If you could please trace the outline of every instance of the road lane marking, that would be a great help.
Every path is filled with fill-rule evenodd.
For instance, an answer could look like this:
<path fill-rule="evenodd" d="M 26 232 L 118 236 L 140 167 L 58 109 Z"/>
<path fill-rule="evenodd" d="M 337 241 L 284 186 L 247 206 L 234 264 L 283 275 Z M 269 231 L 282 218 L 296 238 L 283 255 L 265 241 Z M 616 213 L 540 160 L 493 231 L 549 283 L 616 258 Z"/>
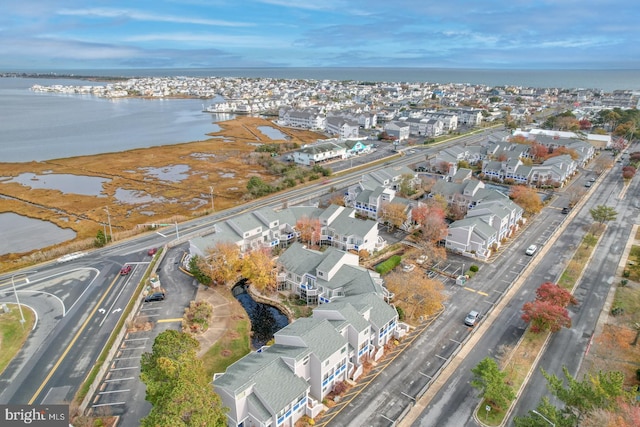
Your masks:
<path fill-rule="evenodd" d="M 168 319 L 158 319 L 157 322 L 158 323 L 178 322 L 180 322 L 184 319 L 180 318 L 172 318 Z"/>
<path fill-rule="evenodd" d="M 118 279 L 118 276 L 116 276 L 106 291 L 97 303 L 94 308 L 79 329 L 58 360 L 52 368 L 49 373 L 29 401 L 28 404 L 32 405 L 37 397 L 42 391 L 48 382 L 52 377 L 68 354 L 71 349 L 94 316 L 98 309 L 109 294 Z"/>

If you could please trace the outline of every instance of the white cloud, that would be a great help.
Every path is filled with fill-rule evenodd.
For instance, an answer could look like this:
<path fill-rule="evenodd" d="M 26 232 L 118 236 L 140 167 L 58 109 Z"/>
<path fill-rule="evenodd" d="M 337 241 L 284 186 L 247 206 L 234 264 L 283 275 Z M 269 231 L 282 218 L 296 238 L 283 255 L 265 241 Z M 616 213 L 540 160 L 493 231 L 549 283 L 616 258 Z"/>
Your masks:
<path fill-rule="evenodd" d="M 181 23 L 199 25 L 214 26 L 237 27 L 243 27 L 254 26 L 250 23 L 237 22 L 222 20 L 217 20 L 188 17 L 180 17 L 168 15 L 163 15 L 137 11 L 128 9 L 92 8 L 87 9 L 63 9 L 57 12 L 59 15 L 74 16 L 89 16 L 105 18 L 125 18 L 142 21 Z"/>
<path fill-rule="evenodd" d="M 151 33 L 143 35 L 127 37 L 124 41 L 131 42 L 165 41 L 182 42 L 200 42 L 212 44 L 216 44 L 222 47 L 232 46 L 236 47 L 265 48 L 287 48 L 291 46 L 290 42 L 270 37 L 258 36 L 239 36 L 212 34 L 180 33 Z"/>

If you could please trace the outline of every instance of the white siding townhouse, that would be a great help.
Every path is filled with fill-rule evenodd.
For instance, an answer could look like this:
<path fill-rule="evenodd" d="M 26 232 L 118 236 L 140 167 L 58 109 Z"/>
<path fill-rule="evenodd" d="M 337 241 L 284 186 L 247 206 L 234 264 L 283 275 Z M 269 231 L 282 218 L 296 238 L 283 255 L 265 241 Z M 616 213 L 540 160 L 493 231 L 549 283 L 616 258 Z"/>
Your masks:
<path fill-rule="evenodd" d="M 338 116 L 331 116 L 326 118 L 326 131 L 337 136 L 342 139 L 355 138 L 359 137 L 359 126 L 358 122 L 350 119 L 346 119 L 342 117 Z"/>
<path fill-rule="evenodd" d="M 321 240 L 325 243 L 344 250 L 366 250 L 372 253 L 383 248 L 387 244 L 378 234 L 377 222 L 369 220 L 363 220 L 355 218 L 355 209 L 332 205 L 325 209 L 313 207 L 296 206 L 277 211 L 264 208 L 243 214 L 216 224 L 211 234 L 190 239 L 190 254 L 205 257 L 208 249 L 220 242 L 228 242 L 236 244 L 242 252 L 250 251 L 264 247 L 285 247 L 297 240 L 300 234 L 295 225 L 302 217 L 319 219 L 321 226 Z"/>
<path fill-rule="evenodd" d="M 410 135 L 410 124 L 400 121 L 390 121 L 384 125 L 384 131 L 390 136 L 395 138 L 400 141 L 407 140 Z"/>
<path fill-rule="evenodd" d="M 378 360 L 384 353 L 384 344 L 407 333 L 407 326 L 399 324 L 396 310 L 384 301 L 379 281 L 371 282 L 371 272 L 356 265 L 333 249 L 328 250 L 328 254 L 307 250 L 297 243 L 279 258 L 286 257 L 280 264 L 307 278 L 301 266 L 295 267 L 296 259 L 310 269 L 309 275 L 332 272 L 331 280 L 317 283 L 336 289 L 339 285 L 327 285 L 332 280 L 340 280 L 346 294 L 336 301 L 324 303 L 314 309 L 312 317 L 299 319 L 274 334 L 274 344 L 249 354 L 227 368 L 226 372 L 214 375 L 213 388 L 220 396 L 224 406 L 228 408 L 227 418 L 229 426 L 258 427 L 291 427 L 304 415 L 314 417 L 325 408 L 321 402 L 332 390 L 336 384 L 349 379 L 356 380 L 362 373 L 364 360 L 369 359 Z M 342 277 L 345 267 L 352 283 Z M 289 251 L 295 252 L 287 257 Z"/>
<path fill-rule="evenodd" d="M 307 166 L 314 166 L 315 164 L 332 160 L 338 160 L 346 158 L 346 148 L 333 141 L 326 142 L 321 142 L 305 146 L 293 153 L 293 159 L 295 163 Z"/>

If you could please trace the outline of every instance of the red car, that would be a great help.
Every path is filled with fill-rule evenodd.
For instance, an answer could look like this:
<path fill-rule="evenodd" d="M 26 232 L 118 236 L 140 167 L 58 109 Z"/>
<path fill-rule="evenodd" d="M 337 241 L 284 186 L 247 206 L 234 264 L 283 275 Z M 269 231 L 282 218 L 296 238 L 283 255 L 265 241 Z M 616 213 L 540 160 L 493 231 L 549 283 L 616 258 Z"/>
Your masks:
<path fill-rule="evenodd" d="M 127 275 L 131 272 L 132 268 L 131 265 L 124 265 L 120 271 L 120 275 L 122 276 Z"/>
<path fill-rule="evenodd" d="M 157 252 L 157 248 L 152 248 L 148 250 L 148 255 L 151 256 L 155 255 Z"/>

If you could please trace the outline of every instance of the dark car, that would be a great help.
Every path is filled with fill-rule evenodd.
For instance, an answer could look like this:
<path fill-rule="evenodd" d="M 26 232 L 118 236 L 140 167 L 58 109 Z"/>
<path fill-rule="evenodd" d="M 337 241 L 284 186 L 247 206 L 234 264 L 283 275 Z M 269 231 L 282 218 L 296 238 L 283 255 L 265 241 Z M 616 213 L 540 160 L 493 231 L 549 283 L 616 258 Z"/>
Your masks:
<path fill-rule="evenodd" d="M 132 268 L 131 265 L 126 265 L 121 268 L 120 273 L 121 276 L 127 275 L 131 272 Z"/>
<path fill-rule="evenodd" d="M 564 207 L 562 210 L 562 214 L 568 214 L 570 212 L 570 208 L 568 207 Z"/>
<path fill-rule="evenodd" d="M 156 292 L 145 297 L 144 300 L 146 302 L 159 301 L 163 301 L 165 298 L 165 294 L 162 292 Z"/>
<path fill-rule="evenodd" d="M 157 248 L 152 248 L 148 250 L 148 255 L 151 256 L 155 255 L 157 252 Z"/>

